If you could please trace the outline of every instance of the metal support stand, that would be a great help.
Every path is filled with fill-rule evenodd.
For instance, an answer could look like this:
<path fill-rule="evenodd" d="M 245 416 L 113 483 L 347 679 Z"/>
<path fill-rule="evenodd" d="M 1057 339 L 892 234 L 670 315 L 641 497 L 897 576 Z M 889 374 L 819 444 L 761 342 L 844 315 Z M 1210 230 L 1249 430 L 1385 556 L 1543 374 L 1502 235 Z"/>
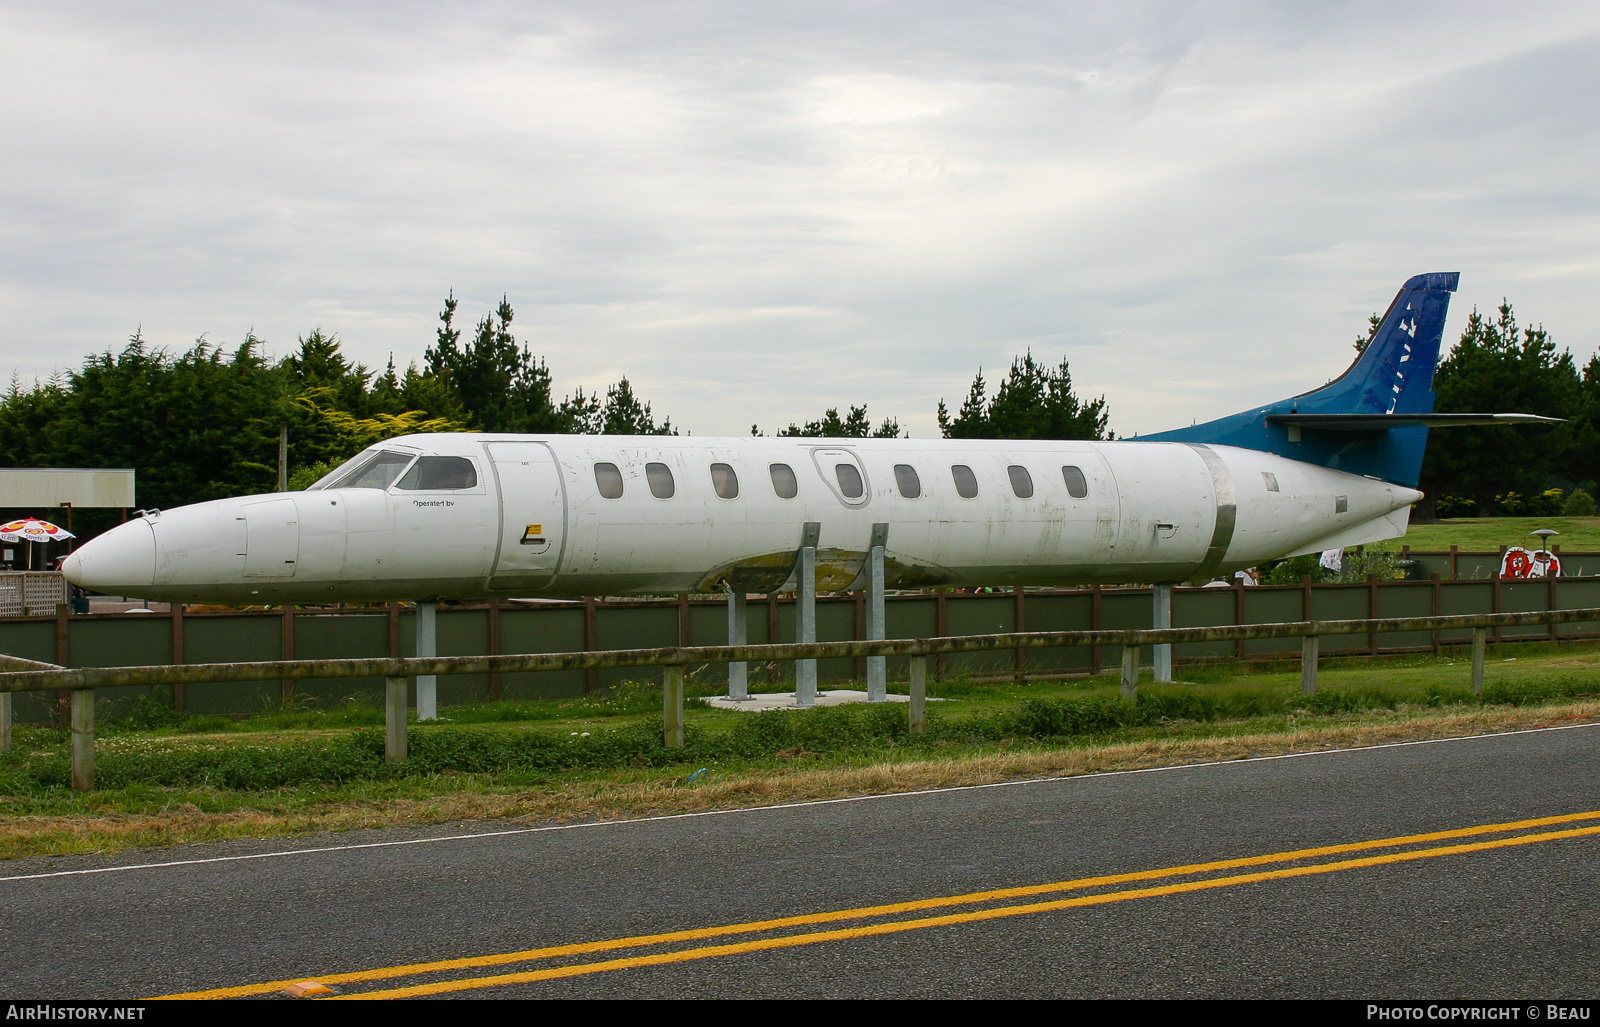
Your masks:
<path fill-rule="evenodd" d="M 885 593 L 885 555 L 888 523 L 873 524 L 871 543 L 866 566 L 867 589 L 865 640 L 882 640 L 886 638 Z M 868 702 L 883 702 L 887 700 L 886 674 L 886 656 L 866 657 L 866 689 Z"/>
<path fill-rule="evenodd" d="M 1319 636 L 1304 636 L 1302 645 L 1301 694 L 1310 695 L 1315 693 L 1317 686 L 1317 681 L 1319 650 Z"/>
<path fill-rule="evenodd" d="M 416 656 L 420 658 L 437 657 L 437 645 L 436 602 L 418 602 L 416 609 Z M 419 675 L 416 679 L 416 695 L 417 717 L 419 721 L 437 720 L 438 715 L 437 692 L 437 677 L 433 675 Z"/>
<path fill-rule="evenodd" d="M 70 752 L 72 788 L 77 791 L 92 791 L 94 784 L 94 707 L 95 693 L 93 689 L 76 689 L 71 692 L 70 705 L 70 723 L 71 733 Z"/>
<path fill-rule="evenodd" d="M 1474 696 L 1481 699 L 1483 695 L 1485 654 L 1486 649 L 1487 629 L 1482 627 L 1473 629 L 1472 667 L 1471 686 Z"/>
<path fill-rule="evenodd" d="M 404 677 L 385 677 L 385 746 L 386 762 L 393 764 L 404 763 L 407 757 L 407 699 L 408 679 Z"/>
<path fill-rule="evenodd" d="M 820 523 L 808 522 L 805 526 L 796 564 L 797 595 L 796 612 L 796 643 L 816 642 L 816 575 L 817 543 L 820 533 Z M 795 662 L 795 698 L 797 707 L 809 707 L 815 704 L 817 692 L 817 662 L 814 658 Z"/>
<path fill-rule="evenodd" d="M 1152 628 L 1161 629 L 1172 627 L 1172 584 L 1155 584 L 1152 590 L 1153 615 Z M 1152 646 L 1153 668 L 1153 679 L 1157 682 L 1172 682 L 1172 647 L 1170 643 L 1161 643 Z"/>
<path fill-rule="evenodd" d="M 728 585 L 727 594 L 728 646 L 742 646 L 747 644 L 747 614 L 744 594 L 735 592 Z M 748 684 L 748 663 L 740 661 L 728 663 L 728 689 L 727 698 L 734 701 L 749 701 Z"/>
<path fill-rule="evenodd" d="M 14 717 L 13 712 L 13 694 L 8 692 L 0 695 L 0 750 L 8 750 L 12 748 L 12 741 Z"/>
<path fill-rule="evenodd" d="M 685 668 L 681 665 L 664 667 L 663 701 L 664 745 L 670 748 L 684 747 L 685 743 L 684 709 L 685 703 Z"/>
<path fill-rule="evenodd" d="M 926 729 L 926 696 L 927 656 L 911 656 L 909 660 L 909 684 L 908 729 L 911 734 L 923 734 Z"/>
<path fill-rule="evenodd" d="M 1139 676 L 1139 646 L 1124 646 L 1122 655 L 1120 693 L 1122 700 L 1130 703 L 1137 701 L 1137 688 Z"/>

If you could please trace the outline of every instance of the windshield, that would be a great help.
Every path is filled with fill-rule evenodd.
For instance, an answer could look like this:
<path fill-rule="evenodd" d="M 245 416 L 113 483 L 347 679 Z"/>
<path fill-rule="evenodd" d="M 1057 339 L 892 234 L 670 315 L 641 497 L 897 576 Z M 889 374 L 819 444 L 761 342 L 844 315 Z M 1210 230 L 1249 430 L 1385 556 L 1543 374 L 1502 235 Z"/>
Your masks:
<path fill-rule="evenodd" d="M 413 459 L 412 455 L 398 452 L 381 450 L 363 452 L 345 463 L 312 485 L 307 491 L 331 488 L 364 488 L 387 489 Z"/>

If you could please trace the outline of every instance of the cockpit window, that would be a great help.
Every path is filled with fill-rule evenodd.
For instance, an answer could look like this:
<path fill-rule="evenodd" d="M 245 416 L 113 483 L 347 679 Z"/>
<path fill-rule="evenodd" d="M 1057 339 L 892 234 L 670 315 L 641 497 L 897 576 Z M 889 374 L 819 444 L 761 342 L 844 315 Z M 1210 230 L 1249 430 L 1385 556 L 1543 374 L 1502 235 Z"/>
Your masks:
<path fill-rule="evenodd" d="M 454 456 L 423 456 L 418 459 L 396 484 L 397 488 L 404 490 L 455 490 L 476 488 L 478 481 L 475 466 L 470 459 Z"/>
<path fill-rule="evenodd" d="M 368 455 L 358 465 L 355 460 L 339 469 L 343 471 L 352 464 L 356 466 L 336 479 L 332 474 L 320 481 L 313 487 L 331 488 L 364 488 L 387 489 L 413 459 L 412 455 L 393 451 L 379 451 Z M 331 484 L 323 484 L 332 479 Z"/>
<path fill-rule="evenodd" d="M 372 458 L 374 451 L 370 450 L 364 450 L 345 461 L 307 487 L 306 491 L 320 490 L 332 487 L 332 483 L 338 480 L 357 467 Z"/>

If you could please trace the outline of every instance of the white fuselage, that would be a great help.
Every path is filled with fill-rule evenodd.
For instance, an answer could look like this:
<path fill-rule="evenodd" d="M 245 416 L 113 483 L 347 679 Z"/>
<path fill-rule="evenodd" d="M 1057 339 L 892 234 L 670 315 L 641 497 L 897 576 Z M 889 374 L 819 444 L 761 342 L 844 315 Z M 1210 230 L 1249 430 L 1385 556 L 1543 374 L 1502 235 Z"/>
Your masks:
<path fill-rule="evenodd" d="M 1418 491 L 1253 450 L 1179 443 L 1053 441 L 567 436 L 436 434 L 396 438 L 367 451 L 389 453 L 390 483 L 242 497 L 146 514 L 95 539 L 68 558 L 68 578 L 96 591 L 183 602 L 274 603 L 710 592 L 727 584 L 744 593 L 791 590 L 795 558 L 808 524 L 815 524 L 819 590 L 857 588 L 875 525 L 886 525 L 887 586 L 1042 585 L 1179 581 L 1224 574 L 1268 559 L 1399 536 Z"/>

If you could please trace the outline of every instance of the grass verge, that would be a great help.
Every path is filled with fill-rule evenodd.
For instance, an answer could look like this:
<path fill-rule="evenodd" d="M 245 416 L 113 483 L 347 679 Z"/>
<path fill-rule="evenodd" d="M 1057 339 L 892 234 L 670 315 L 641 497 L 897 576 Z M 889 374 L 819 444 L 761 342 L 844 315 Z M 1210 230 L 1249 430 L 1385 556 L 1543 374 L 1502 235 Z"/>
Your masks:
<path fill-rule="evenodd" d="M 265 718 L 251 730 L 204 733 L 123 724 L 96 751 L 100 791 L 83 795 L 66 788 L 65 733 L 19 728 L 18 748 L 0 755 L 0 858 L 63 855 L 226 839 L 487 819 L 540 822 L 613 819 L 1250 757 L 1588 722 L 1599 718 L 1600 651 L 1529 647 L 1493 666 L 1484 704 L 1466 693 L 1463 665 L 1446 657 L 1328 666 L 1316 697 L 1299 697 L 1297 674 L 1210 668 L 1202 684 L 1142 688 L 1138 705 L 1122 704 L 1109 680 L 984 686 L 956 680 L 939 687 L 952 702 L 934 704 L 927 736 L 908 735 L 903 704 L 744 715 L 700 708 L 691 713 L 690 745 L 679 751 L 662 748 L 649 690 L 543 705 L 520 719 L 510 706 L 454 711 L 456 722 L 413 729 L 413 758 L 402 771 L 383 764 L 381 738 L 375 727 L 291 726 Z"/>

